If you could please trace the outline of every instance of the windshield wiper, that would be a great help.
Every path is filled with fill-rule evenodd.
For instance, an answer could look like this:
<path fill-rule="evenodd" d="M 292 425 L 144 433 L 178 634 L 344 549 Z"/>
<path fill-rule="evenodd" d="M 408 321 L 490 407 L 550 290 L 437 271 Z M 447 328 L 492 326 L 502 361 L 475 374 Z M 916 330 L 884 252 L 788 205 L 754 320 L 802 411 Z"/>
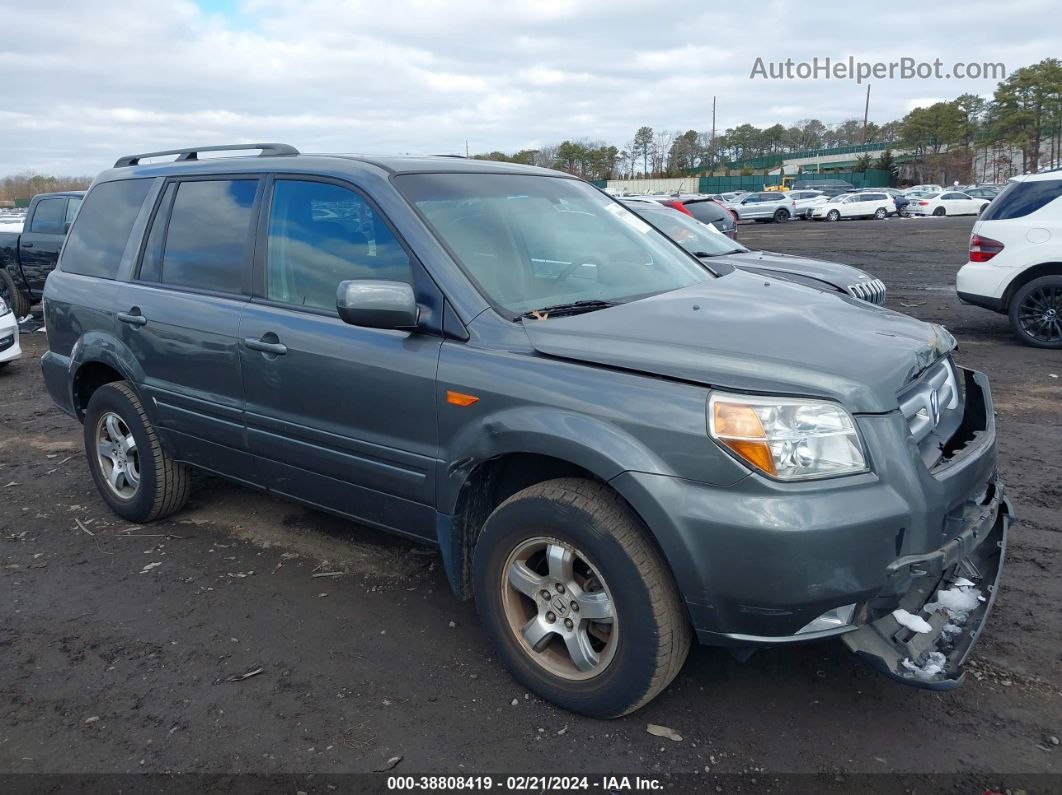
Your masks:
<path fill-rule="evenodd" d="M 702 258 L 706 258 L 729 255 L 730 254 L 741 253 L 741 249 L 732 249 L 722 252 L 714 252 L 697 251 L 691 252 L 695 257 Z"/>
<path fill-rule="evenodd" d="M 545 315 L 553 317 L 578 314 L 616 306 L 617 302 L 594 299 L 588 299 L 548 306 L 528 311 L 522 314 L 519 318 L 532 318 L 543 319 Z"/>

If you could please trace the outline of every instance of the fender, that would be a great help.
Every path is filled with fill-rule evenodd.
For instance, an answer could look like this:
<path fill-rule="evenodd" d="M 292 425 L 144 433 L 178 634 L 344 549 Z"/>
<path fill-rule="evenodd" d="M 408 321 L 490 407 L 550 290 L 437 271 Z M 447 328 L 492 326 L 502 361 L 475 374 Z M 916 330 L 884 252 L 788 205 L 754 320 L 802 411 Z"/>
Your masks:
<path fill-rule="evenodd" d="M 71 349 L 68 378 L 70 405 L 76 407 L 78 403 L 75 391 L 78 372 L 83 365 L 97 362 L 109 366 L 122 375 L 125 380 L 129 381 L 133 389 L 140 395 L 140 385 L 145 381 L 145 374 L 140 363 L 124 343 L 112 333 L 104 331 L 90 331 L 78 338 Z M 142 404 L 150 419 L 155 422 L 153 401 L 142 400 Z"/>
<path fill-rule="evenodd" d="M 441 513 L 453 515 L 461 489 L 476 466 L 488 460 L 512 453 L 538 454 L 570 463 L 590 472 L 605 483 L 625 471 L 633 471 L 672 475 L 676 474 L 661 459 L 644 445 L 615 425 L 589 415 L 545 406 L 528 406 L 503 410 L 464 426 L 445 447 L 437 475 L 437 506 Z"/>

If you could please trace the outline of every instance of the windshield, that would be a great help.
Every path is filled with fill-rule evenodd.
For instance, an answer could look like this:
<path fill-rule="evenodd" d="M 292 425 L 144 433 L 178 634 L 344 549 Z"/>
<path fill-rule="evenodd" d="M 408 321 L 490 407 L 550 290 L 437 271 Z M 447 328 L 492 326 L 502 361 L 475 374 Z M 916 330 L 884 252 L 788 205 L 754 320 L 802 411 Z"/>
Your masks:
<path fill-rule="evenodd" d="M 749 250 L 734 242 L 715 228 L 700 222 L 678 211 L 664 211 L 652 209 L 644 209 L 636 206 L 631 208 L 696 257 L 707 257 L 746 252 Z"/>
<path fill-rule="evenodd" d="M 468 174 L 412 174 L 395 177 L 395 184 L 490 302 L 516 317 L 536 309 L 586 301 L 623 302 L 689 286 L 713 278 L 712 273 L 633 213 L 586 183 L 571 179 L 532 175 Z"/>

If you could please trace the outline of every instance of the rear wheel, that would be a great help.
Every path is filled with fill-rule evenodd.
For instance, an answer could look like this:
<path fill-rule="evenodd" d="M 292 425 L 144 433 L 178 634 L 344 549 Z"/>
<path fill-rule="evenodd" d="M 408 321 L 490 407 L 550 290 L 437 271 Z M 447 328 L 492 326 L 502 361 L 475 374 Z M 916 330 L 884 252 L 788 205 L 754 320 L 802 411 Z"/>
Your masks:
<path fill-rule="evenodd" d="M 785 223 L 789 220 L 790 216 L 789 212 L 781 207 L 780 209 L 776 210 L 773 216 L 773 221 L 779 223 Z"/>
<path fill-rule="evenodd" d="M 6 269 L 0 268 L 0 297 L 6 302 L 18 320 L 30 313 L 30 303 L 28 299 L 17 287 L 12 276 Z"/>
<path fill-rule="evenodd" d="M 185 466 L 174 461 L 163 449 L 136 393 L 125 381 L 106 384 L 98 388 L 90 398 L 84 420 L 84 438 L 89 467 L 100 494 L 114 512 L 130 521 L 143 523 L 164 517 L 182 508 L 189 497 L 189 473 Z"/>
<path fill-rule="evenodd" d="M 513 495 L 491 514 L 476 545 L 473 564 L 476 606 L 499 654 L 517 680 L 543 698 L 569 710 L 600 718 L 617 717 L 640 708 L 662 690 L 678 674 L 692 641 L 689 623 L 668 569 L 628 506 L 605 485 L 586 480 L 570 478 L 539 483 Z"/>
<path fill-rule="evenodd" d="M 1024 285 L 1017 291 L 1010 303 L 1009 318 L 1013 330 L 1022 341 L 1035 347 L 1054 349 L 1062 349 L 1062 276 L 1053 275 L 1035 279 Z"/>
<path fill-rule="evenodd" d="M 884 208 L 878 208 L 875 212 L 873 217 L 877 220 L 884 220 L 887 216 L 887 210 Z"/>
<path fill-rule="evenodd" d="M 946 215 L 946 209 L 943 207 L 938 207 L 933 210 L 932 215 L 936 217 L 942 217 Z"/>

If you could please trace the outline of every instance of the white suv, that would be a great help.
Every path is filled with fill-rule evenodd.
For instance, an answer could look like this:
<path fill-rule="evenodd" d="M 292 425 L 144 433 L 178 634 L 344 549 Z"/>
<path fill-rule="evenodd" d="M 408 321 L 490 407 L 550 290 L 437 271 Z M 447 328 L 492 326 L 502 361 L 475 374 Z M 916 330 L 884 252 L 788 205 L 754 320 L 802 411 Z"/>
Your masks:
<path fill-rule="evenodd" d="M 889 194 L 882 192 L 862 192 L 843 194 L 831 198 L 828 202 L 814 206 L 809 216 L 814 220 L 836 221 L 844 218 L 875 218 L 880 220 L 897 211 L 895 201 Z"/>
<path fill-rule="evenodd" d="M 987 206 L 974 225 L 970 239 L 969 262 L 958 271 L 956 286 L 960 300 L 1009 315 L 1013 330 L 1023 342 L 1037 347 L 1062 349 L 1062 170 L 1056 170 L 1017 177 Z"/>

